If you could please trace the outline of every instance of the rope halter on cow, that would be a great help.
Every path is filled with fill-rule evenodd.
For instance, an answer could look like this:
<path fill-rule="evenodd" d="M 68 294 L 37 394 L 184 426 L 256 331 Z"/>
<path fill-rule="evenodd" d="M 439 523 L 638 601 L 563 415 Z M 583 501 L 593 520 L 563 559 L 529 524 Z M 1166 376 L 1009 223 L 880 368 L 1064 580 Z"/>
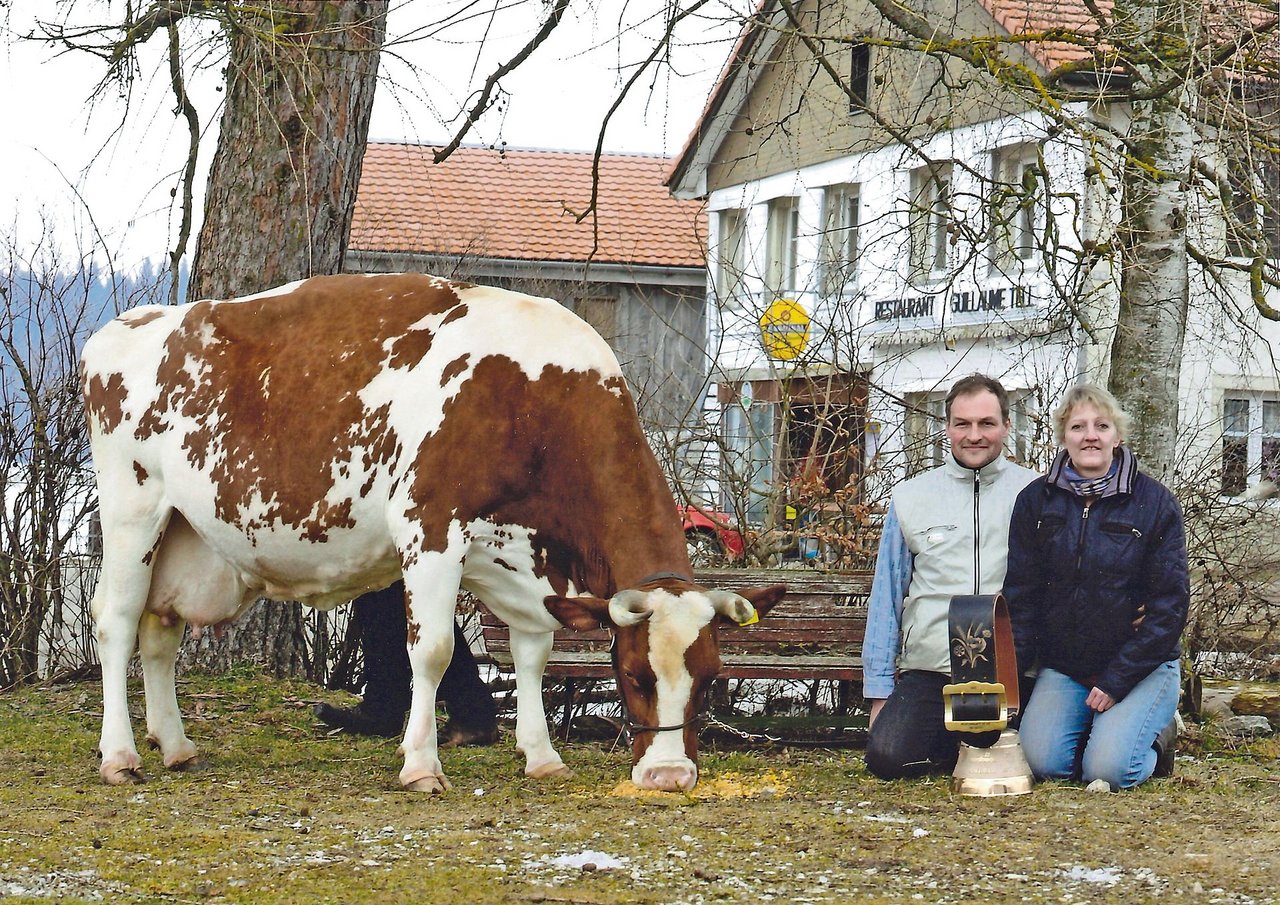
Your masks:
<path fill-rule="evenodd" d="M 646 732 L 681 731 L 702 719 L 700 707 L 691 718 L 680 724 L 667 726 L 650 726 L 637 723 L 632 716 L 627 706 L 625 693 L 619 685 L 619 696 L 622 718 L 621 735 L 625 735 L 629 743 L 633 741 L 633 732 Z M 688 575 L 671 571 L 663 571 L 648 575 L 633 584 L 637 588 L 653 583 L 666 580 L 675 580 L 693 584 L 693 578 Z M 619 664 L 616 632 L 610 643 L 610 654 L 615 676 L 621 676 Z"/>
<path fill-rule="evenodd" d="M 667 731 L 682 731 L 686 728 L 702 721 L 703 717 L 702 711 L 703 707 L 696 708 L 692 717 L 679 724 L 663 726 L 661 725 L 651 726 L 638 723 L 634 720 L 626 703 L 626 697 L 619 680 L 619 699 L 622 716 L 621 729 L 620 735 L 625 736 L 629 744 L 634 741 L 633 733 L 640 732 L 650 732 L 657 733 Z M 610 653 L 615 676 L 620 676 L 616 633 L 611 640 Z"/>
<path fill-rule="evenodd" d="M 615 630 L 610 647 L 611 660 L 615 674 L 619 679 L 619 697 L 622 716 L 621 736 L 625 736 L 630 743 L 637 732 L 652 732 L 681 731 L 704 720 L 703 712 L 706 708 L 706 692 L 700 706 L 694 708 L 693 715 L 681 723 L 670 725 L 646 725 L 639 723 L 632 717 L 626 702 L 626 695 L 621 685 L 621 674 L 618 651 L 616 626 L 635 623 L 618 617 L 625 613 L 627 617 L 638 619 L 647 618 L 648 614 L 640 615 L 636 610 L 630 610 L 625 599 L 629 595 L 637 595 L 642 593 L 633 589 L 616 594 L 611 603 L 611 612 L 615 619 Z M 738 595 L 727 591 L 711 590 L 705 592 L 717 614 L 727 616 L 742 625 L 749 625 L 758 621 L 759 617 L 752 605 Z M 664 571 L 649 575 L 634 584 L 638 587 L 665 580 L 674 580 L 694 584 L 690 576 L 675 572 Z M 613 612 L 614 604 L 618 604 L 618 613 Z"/>

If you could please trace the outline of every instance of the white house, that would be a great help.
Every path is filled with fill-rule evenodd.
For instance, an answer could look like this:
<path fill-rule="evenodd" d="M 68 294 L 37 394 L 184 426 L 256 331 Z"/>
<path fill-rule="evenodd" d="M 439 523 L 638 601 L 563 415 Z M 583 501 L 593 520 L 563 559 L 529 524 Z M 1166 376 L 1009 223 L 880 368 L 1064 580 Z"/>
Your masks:
<path fill-rule="evenodd" d="M 873 499 L 896 480 L 942 459 L 941 401 L 953 381 L 977 370 L 1000 378 L 1014 398 L 1014 453 L 1029 464 L 1044 464 L 1054 444 L 1046 416 L 1066 387 L 1084 378 L 1105 383 L 1119 295 L 1119 269 L 1097 249 L 1117 240 L 1116 135 L 1123 134 L 1126 109 L 1097 99 L 1099 78 L 1091 68 L 1072 69 L 1085 52 L 1072 44 L 1009 44 L 1004 51 L 1027 72 L 1074 87 L 1079 98 L 1044 112 L 960 62 L 885 46 L 901 37 L 866 0 L 809 1 L 792 22 L 782 4 L 766 2 L 742 34 L 698 125 L 667 179 L 675 195 L 706 198 L 709 217 L 711 339 L 727 443 L 751 462 L 757 517 L 767 508 L 767 490 L 812 465 L 832 491 L 852 480 L 861 499 Z M 1224 495 L 1237 495 L 1280 466 L 1280 325 L 1258 314 L 1244 273 L 1192 264 L 1192 304 L 1179 383 L 1184 469 L 1210 468 Z M 990 35 L 1002 40 L 1058 24 L 1082 23 L 1088 12 L 1078 0 L 972 0 L 927 6 L 939 39 Z M 1276 202 L 1280 157 L 1273 150 L 1241 169 L 1232 157 L 1233 213 L 1268 242 L 1272 275 L 1280 252 L 1280 222 Z M 1193 201 L 1191 237 L 1203 253 L 1238 265 L 1238 222 L 1228 227 L 1220 201 L 1200 187 Z M 769 346 L 781 300 L 798 303 L 786 329 L 809 338 L 803 347 Z M 1266 304 L 1280 309 L 1280 289 L 1265 289 Z M 820 403 L 829 419 L 815 428 L 813 410 Z M 1204 146 L 1205 160 L 1224 160 L 1219 148 Z"/>

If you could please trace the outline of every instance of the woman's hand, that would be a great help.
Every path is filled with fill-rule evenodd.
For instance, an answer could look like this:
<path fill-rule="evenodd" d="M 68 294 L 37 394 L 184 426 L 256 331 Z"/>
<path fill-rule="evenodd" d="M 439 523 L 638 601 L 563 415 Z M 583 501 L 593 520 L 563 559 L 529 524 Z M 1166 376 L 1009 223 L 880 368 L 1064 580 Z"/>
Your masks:
<path fill-rule="evenodd" d="M 1104 712 L 1111 708 L 1116 702 L 1110 695 L 1095 686 L 1091 690 L 1085 700 L 1086 706 L 1098 713 Z"/>

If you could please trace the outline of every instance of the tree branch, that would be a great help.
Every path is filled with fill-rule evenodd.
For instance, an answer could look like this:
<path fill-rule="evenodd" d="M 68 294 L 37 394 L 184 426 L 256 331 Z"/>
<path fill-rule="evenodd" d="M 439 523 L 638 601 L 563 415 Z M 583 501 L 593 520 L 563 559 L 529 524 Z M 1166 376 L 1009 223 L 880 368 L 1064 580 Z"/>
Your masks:
<path fill-rule="evenodd" d="M 183 166 L 181 216 L 179 231 L 174 248 L 170 253 L 171 273 L 169 296 L 170 304 L 177 304 L 179 300 L 180 266 L 191 234 L 194 199 L 193 187 L 198 156 L 200 133 L 198 113 L 187 93 L 181 66 L 180 47 L 176 21 L 167 25 L 169 41 L 168 51 L 171 86 L 180 112 L 188 124 L 189 144 L 188 155 Z"/>
<path fill-rule="evenodd" d="M 581 222 L 589 213 L 596 214 L 599 192 L 599 167 L 603 149 L 603 145 L 608 126 L 614 115 L 638 80 L 658 59 L 669 47 L 672 35 L 677 24 L 707 4 L 711 0 L 700 0 L 667 22 L 663 35 L 651 52 L 626 82 L 603 118 L 597 137 L 592 164 L 591 196 L 587 206 L 582 212 L 574 212 L 575 222 Z M 598 219 L 593 221 L 594 232 L 592 256 L 598 248 Z"/>
<path fill-rule="evenodd" d="M 545 42 L 560 23 L 571 0 L 557 0 L 554 7 L 537 33 L 512 59 L 498 67 L 487 79 L 478 99 L 469 112 L 463 124 L 448 145 L 434 152 L 433 163 L 440 163 L 457 149 L 478 120 L 490 106 L 493 93 L 500 80 L 520 65 L 537 49 Z"/>

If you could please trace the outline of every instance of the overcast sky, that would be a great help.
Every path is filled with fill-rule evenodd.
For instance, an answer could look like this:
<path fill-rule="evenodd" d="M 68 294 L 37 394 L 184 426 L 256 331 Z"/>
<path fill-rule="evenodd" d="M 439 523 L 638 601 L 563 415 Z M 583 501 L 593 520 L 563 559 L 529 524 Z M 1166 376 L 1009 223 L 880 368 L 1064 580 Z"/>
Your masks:
<path fill-rule="evenodd" d="M 143 55 L 140 78 L 127 105 L 117 91 L 95 92 L 106 65 L 88 53 L 55 52 L 48 47 L 14 38 L 30 32 L 33 18 L 58 12 L 51 0 L 17 0 L 5 15 L 0 76 L 0 241 L 30 250 L 46 228 L 57 236 L 65 254 L 102 245 L 121 266 L 166 255 L 179 217 L 171 198 L 186 151 L 186 126 L 176 121 L 161 57 L 163 38 L 156 37 Z M 441 143 L 487 74 L 530 38 L 546 9 L 540 0 L 394 0 L 369 138 Z M 634 65 L 650 51 L 667 0 L 578 0 L 551 40 L 502 83 L 510 95 L 467 139 L 467 143 L 581 150 L 593 149 L 601 120 Z M 605 150 L 673 154 L 681 149 L 698 117 L 738 31 L 726 9 L 751 7 L 751 0 L 713 0 L 696 19 L 687 20 L 670 66 L 643 78 L 609 126 Z M 189 84 L 206 129 L 217 127 L 221 50 L 197 60 L 205 67 Z M 202 148 L 197 182 L 203 182 L 214 147 L 210 129 Z M 79 0 L 80 21 L 106 5 L 99 0 Z M 121 5 L 112 3 L 107 16 L 120 16 Z M 447 14 L 457 14 L 446 28 L 438 23 Z"/>

